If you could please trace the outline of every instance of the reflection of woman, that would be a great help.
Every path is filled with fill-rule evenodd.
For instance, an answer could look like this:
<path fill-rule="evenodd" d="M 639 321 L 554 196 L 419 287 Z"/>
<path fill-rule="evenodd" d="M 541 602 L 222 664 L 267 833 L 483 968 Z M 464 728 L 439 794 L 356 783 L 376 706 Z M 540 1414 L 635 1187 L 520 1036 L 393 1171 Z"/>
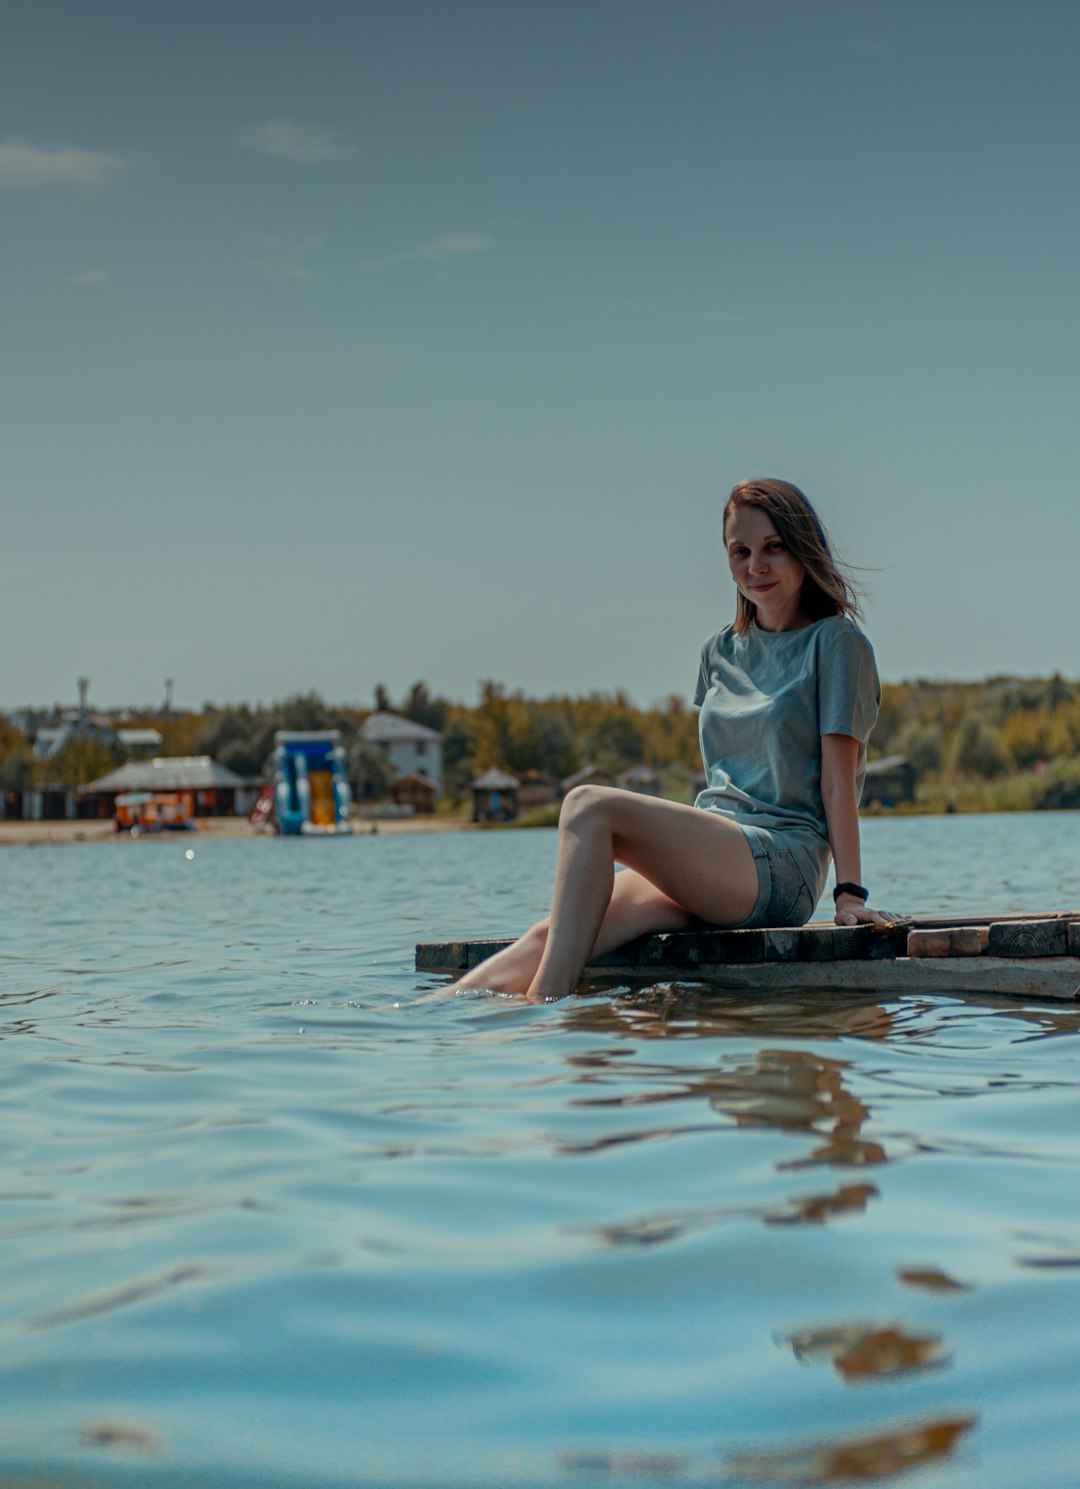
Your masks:
<path fill-rule="evenodd" d="M 836 924 L 846 925 L 885 919 L 867 906 L 862 880 L 857 806 L 865 760 L 865 743 L 877 714 L 880 690 L 871 646 L 852 621 L 858 610 L 852 587 L 835 561 L 818 516 L 798 488 L 778 480 L 748 480 L 735 486 L 724 510 L 723 539 L 738 593 L 736 619 L 705 644 L 695 699 L 707 784 L 692 807 L 605 787 L 577 786 L 564 800 L 559 826 L 559 850 L 551 913 L 512 945 L 463 977 L 454 990 L 480 987 L 548 1000 L 571 992 L 587 961 L 645 932 L 685 928 L 692 917 L 728 927 L 798 925 L 806 922 L 825 884 L 831 856 L 836 866 Z"/>

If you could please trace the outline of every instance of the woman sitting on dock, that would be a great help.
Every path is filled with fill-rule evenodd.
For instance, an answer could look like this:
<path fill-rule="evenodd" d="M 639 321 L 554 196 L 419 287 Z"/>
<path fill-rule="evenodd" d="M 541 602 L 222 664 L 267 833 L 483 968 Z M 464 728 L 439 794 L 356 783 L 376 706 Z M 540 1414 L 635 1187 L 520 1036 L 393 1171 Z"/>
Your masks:
<path fill-rule="evenodd" d="M 584 785 L 569 791 L 560 815 L 558 856 L 551 912 L 516 942 L 466 974 L 450 990 L 485 989 L 546 1001 L 571 993 L 588 962 L 645 933 L 686 929 L 694 918 L 722 927 L 797 926 L 806 922 L 825 886 L 831 857 L 836 867 L 835 921 L 846 926 L 888 918 L 867 907 L 862 878 L 858 810 L 867 739 L 877 716 L 880 693 L 872 646 L 853 622 L 859 612 L 853 586 L 837 563 L 817 513 L 797 486 L 761 478 L 737 483 L 724 509 L 723 542 L 737 593 L 736 619 L 705 643 L 695 698 L 707 784 L 691 807 L 614 788 Z"/>

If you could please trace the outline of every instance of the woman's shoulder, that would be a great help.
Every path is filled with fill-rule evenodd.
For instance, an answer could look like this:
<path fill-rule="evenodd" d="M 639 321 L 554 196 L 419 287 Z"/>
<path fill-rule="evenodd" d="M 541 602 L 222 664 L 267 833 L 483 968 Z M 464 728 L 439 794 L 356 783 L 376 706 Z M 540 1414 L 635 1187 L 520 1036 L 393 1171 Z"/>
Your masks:
<path fill-rule="evenodd" d="M 726 625 L 721 625 L 720 630 L 714 632 L 702 648 L 702 663 L 708 666 L 710 658 L 732 660 L 741 645 L 745 646 L 745 637 L 739 636 L 732 620 Z"/>
<path fill-rule="evenodd" d="M 733 623 L 729 622 L 705 641 L 702 647 L 702 655 L 707 656 L 718 651 L 723 651 L 728 648 L 735 633 Z"/>
<path fill-rule="evenodd" d="M 877 664 L 872 644 L 853 618 L 847 615 L 836 615 L 824 619 L 816 624 L 815 660 L 818 670 L 877 678 Z"/>
<path fill-rule="evenodd" d="M 872 648 L 869 639 L 851 616 L 846 614 L 838 614 L 824 618 L 816 623 L 815 629 L 819 640 L 830 646 L 837 647 Z"/>

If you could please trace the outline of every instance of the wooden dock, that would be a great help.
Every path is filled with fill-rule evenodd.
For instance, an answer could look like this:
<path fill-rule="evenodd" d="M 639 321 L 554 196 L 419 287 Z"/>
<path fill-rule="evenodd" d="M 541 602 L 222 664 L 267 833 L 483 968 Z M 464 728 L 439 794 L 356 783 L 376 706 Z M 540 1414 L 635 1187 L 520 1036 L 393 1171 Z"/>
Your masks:
<path fill-rule="evenodd" d="M 643 936 L 590 965 L 584 975 L 635 983 L 665 981 L 701 982 L 722 991 L 746 991 L 766 995 L 818 988 L 873 993 L 981 992 L 1004 996 L 1080 1003 L 1080 911 L 1033 916 L 903 920 L 884 926 L 839 927 L 822 921 L 797 929 L 726 930 L 711 928 Z M 509 939 L 419 943 L 416 948 L 416 971 L 460 975 L 511 943 Z"/>

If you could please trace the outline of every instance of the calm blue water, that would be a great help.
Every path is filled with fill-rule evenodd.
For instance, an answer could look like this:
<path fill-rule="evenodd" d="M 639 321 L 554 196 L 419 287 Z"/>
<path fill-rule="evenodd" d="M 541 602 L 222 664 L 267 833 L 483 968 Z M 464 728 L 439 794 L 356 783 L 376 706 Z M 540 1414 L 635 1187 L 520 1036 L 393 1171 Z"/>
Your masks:
<path fill-rule="evenodd" d="M 0 1476 L 20 1485 L 382 1486 L 405 1489 L 875 1482 L 916 1468 L 920 1486 L 1076 1486 L 1080 1456 L 1080 1010 L 971 997 L 884 999 L 798 993 L 758 1004 L 692 987 L 592 988 L 559 1005 L 533 1008 L 480 996 L 404 1007 L 437 983 L 411 971 L 415 941 L 515 931 L 544 909 L 554 856 L 553 833 L 311 840 L 172 840 L 0 849 L 0 1143 Z M 866 871 L 878 902 L 911 912 L 1080 908 L 1080 814 L 866 822 Z"/>

